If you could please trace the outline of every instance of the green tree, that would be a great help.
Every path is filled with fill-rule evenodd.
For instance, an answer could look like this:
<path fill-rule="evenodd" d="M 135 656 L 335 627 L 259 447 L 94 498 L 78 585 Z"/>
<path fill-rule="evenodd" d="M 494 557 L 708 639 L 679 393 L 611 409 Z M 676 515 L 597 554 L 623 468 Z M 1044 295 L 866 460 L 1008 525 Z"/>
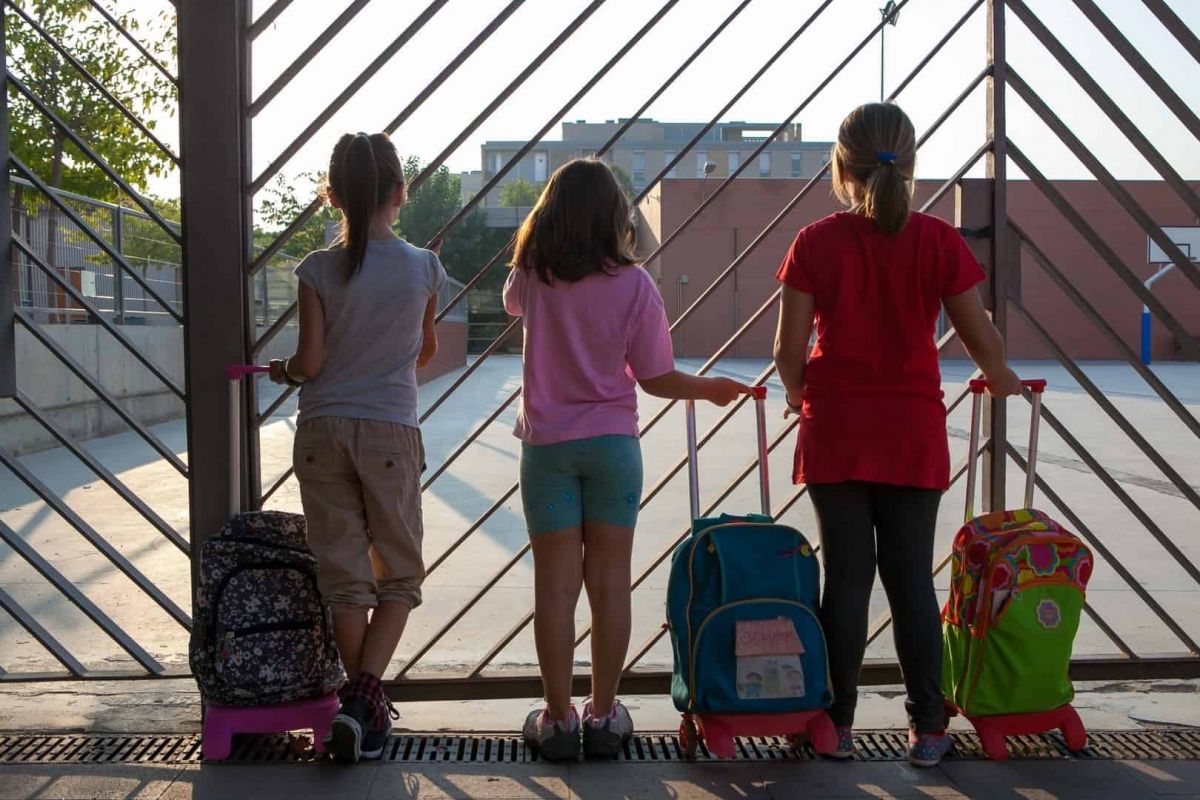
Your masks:
<path fill-rule="evenodd" d="M 636 194 L 631 177 L 622 167 L 616 164 L 608 164 L 611 170 L 625 194 L 627 198 L 632 199 Z"/>
<path fill-rule="evenodd" d="M 534 183 L 523 178 L 519 177 L 512 181 L 501 185 L 499 193 L 499 205 L 505 207 L 532 207 L 538 201 L 544 184 Z"/>
<path fill-rule="evenodd" d="M 171 161 L 30 26 L 13 14 L 8 14 L 6 33 L 9 63 L 15 75 L 49 108 L 136 190 L 144 190 L 150 178 L 166 175 Z M 96 15 L 86 0 L 27 0 L 22 7 L 114 96 L 154 131 L 160 117 L 173 114 L 178 94 L 170 81 L 131 49 L 113 26 Z M 11 89 L 9 111 L 10 143 L 13 153 L 51 186 L 103 200 L 120 201 L 121 192 L 55 125 L 21 94 Z M 160 61 L 173 62 L 176 47 L 174 12 L 163 10 L 147 22 L 127 12 L 116 16 L 119 22 L 134 34 Z"/>

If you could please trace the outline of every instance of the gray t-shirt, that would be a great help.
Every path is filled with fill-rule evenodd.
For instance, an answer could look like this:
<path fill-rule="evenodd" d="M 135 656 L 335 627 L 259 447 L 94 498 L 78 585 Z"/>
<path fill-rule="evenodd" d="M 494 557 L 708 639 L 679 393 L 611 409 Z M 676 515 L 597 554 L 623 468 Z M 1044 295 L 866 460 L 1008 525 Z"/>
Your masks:
<path fill-rule="evenodd" d="M 418 428 L 416 362 L 421 347 L 423 314 L 429 300 L 443 287 L 447 276 L 436 254 L 399 239 L 369 241 L 361 269 L 347 281 L 341 248 L 311 252 L 295 270 L 297 277 L 315 290 L 321 300 L 325 318 L 325 358 L 319 376 L 305 383 L 299 398 L 299 422 L 328 416 L 389 422 Z"/>

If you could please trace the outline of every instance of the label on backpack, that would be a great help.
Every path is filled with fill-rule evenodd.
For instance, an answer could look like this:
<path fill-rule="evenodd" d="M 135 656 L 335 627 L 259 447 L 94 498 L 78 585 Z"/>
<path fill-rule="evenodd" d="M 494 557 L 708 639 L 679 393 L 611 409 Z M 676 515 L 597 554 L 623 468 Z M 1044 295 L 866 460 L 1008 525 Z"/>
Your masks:
<path fill-rule="evenodd" d="M 735 651 L 737 666 L 737 696 L 743 699 L 764 699 L 799 698 L 805 695 L 804 675 L 800 659 L 804 648 L 791 620 L 782 617 L 769 620 L 744 620 L 735 622 Z"/>

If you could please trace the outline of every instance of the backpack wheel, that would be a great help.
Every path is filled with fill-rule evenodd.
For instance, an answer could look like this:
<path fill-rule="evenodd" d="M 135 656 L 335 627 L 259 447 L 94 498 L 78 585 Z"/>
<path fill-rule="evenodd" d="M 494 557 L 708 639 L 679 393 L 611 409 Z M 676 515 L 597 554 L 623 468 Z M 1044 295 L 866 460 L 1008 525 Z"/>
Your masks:
<path fill-rule="evenodd" d="M 1087 733 L 1080 717 L 1073 707 L 1067 705 L 1060 726 L 1067 747 L 1072 751 L 1081 751 L 1087 747 Z"/>
<path fill-rule="evenodd" d="M 694 760 L 697 756 L 699 741 L 699 737 L 697 728 L 693 720 L 689 717 L 685 717 L 680 725 L 679 732 L 679 747 L 685 759 L 690 760 Z"/>

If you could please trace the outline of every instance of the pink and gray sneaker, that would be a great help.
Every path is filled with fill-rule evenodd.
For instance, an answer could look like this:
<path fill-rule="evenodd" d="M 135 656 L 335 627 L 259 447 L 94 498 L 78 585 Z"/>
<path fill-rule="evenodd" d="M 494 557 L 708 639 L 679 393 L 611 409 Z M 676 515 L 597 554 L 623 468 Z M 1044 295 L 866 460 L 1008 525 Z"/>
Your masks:
<path fill-rule="evenodd" d="M 953 745 L 950 735 L 944 731 L 940 734 L 918 734 L 914 728 L 909 728 L 909 738 L 908 759 L 914 766 L 923 767 L 932 767 L 937 765 L 940 761 L 951 749 Z"/>
<path fill-rule="evenodd" d="M 544 759 L 550 761 L 573 760 L 578 758 L 580 751 L 580 720 L 575 707 L 571 705 L 569 718 L 565 720 L 551 720 L 548 708 L 535 709 L 529 713 L 523 727 L 523 735 L 526 745 Z"/>
<path fill-rule="evenodd" d="M 631 737 L 634 729 L 630 714 L 623 704 L 615 699 L 608 714 L 597 714 L 590 698 L 584 706 L 583 735 L 583 747 L 586 758 L 612 758 L 618 755 L 621 750 Z"/>

